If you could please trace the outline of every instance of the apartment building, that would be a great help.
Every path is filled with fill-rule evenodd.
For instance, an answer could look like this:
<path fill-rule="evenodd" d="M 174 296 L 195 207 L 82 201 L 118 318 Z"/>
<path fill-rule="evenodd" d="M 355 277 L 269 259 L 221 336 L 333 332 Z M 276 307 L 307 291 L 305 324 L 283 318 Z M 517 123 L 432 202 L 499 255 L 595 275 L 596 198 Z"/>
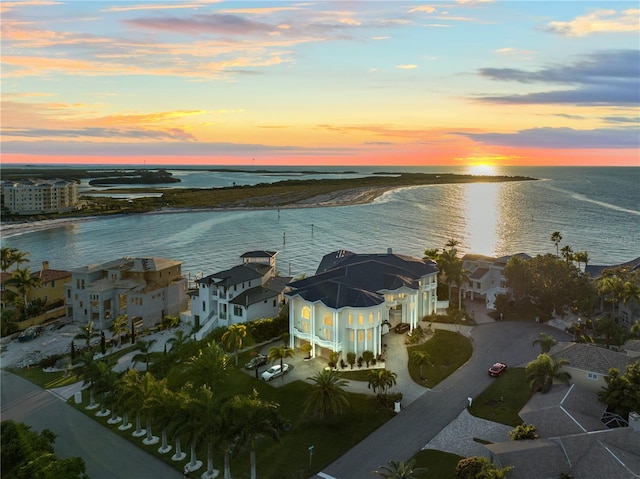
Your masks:
<path fill-rule="evenodd" d="M 60 179 L 25 179 L 14 181 L 3 181 L 0 185 L 0 193 L 1 205 L 4 210 L 11 214 L 23 215 L 57 213 L 71 211 L 77 207 L 78 201 L 78 186 L 77 182 Z"/>

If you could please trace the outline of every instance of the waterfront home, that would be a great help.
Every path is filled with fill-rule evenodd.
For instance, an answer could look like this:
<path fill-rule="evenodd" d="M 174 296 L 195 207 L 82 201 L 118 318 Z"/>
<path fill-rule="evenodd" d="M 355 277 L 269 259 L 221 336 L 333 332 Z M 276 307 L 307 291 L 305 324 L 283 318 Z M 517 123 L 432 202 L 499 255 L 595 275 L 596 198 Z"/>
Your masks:
<path fill-rule="evenodd" d="M 311 344 L 311 356 L 327 356 L 333 352 L 341 353 L 343 359 L 351 351 L 358 357 L 365 351 L 370 351 L 377 355 L 382 353 L 384 348 L 383 336 L 397 323 L 407 323 L 412 331 L 424 317 L 436 313 L 437 299 L 437 266 L 433 261 L 394 254 L 390 250 L 385 254 L 361 254 L 340 250 L 324 256 L 314 275 L 290 284 L 291 290 L 285 294 L 289 297 L 290 347 L 299 347 L 305 344 Z"/>
<path fill-rule="evenodd" d="M 292 278 L 279 276 L 276 267 L 276 251 L 251 251 L 241 255 L 242 263 L 229 269 L 217 272 L 196 280 L 196 290 L 191 293 L 191 314 L 183 314 L 182 319 L 198 328 L 208 323 L 207 331 L 213 328 L 277 316 L 285 301 L 284 292 Z"/>
<path fill-rule="evenodd" d="M 96 265 L 88 265 L 71 271 L 72 277 L 66 288 L 67 317 L 83 324 L 93 321 L 94 328 L 104 330 L 109 328 L 113 319 L 121 315 L 128 315 L 129 325 L 138 328 L 150 328 L 157 325 L 167 316 L 177 316 L 188 307 L 187 280 L 181 271 L 182 262 L 163 258 L 124 258 Z"/>
<path fill-rule="evenodd" d="M 0 198 L 2 208 L 11 214 L 23 215 L 57 213 L 72 211 L 78 207 L 78 182 L 60 179 L 23 179 L 14 181 L 3 181 L 0 185 Z"/>

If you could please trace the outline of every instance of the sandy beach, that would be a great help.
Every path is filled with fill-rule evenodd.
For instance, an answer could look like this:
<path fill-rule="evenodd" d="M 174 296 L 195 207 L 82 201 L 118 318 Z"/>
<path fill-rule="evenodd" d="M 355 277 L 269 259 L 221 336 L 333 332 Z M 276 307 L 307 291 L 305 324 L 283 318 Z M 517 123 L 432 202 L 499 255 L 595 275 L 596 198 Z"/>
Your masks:
<path fill-rule="evenodd" d="M 338 191 L 301 200 L 295 203 L 279 206 L 255 207 L 203 208 L 170 208 L 138 214 L 149 215 L 209 211 L 253 210 L 266 209 L 284 209 L 301 208 L 346 206 L 370 203 L 385 193 L 396 188 L 392 187 L 365 187 Z M 77 224 L 102 218 L 112 217 L 117 215 L 105 216 L 92 216 L 63 218 L 37 221 L 3 222 L 0 227 L 0 235 L 5 238 L 32 232 Z"/>

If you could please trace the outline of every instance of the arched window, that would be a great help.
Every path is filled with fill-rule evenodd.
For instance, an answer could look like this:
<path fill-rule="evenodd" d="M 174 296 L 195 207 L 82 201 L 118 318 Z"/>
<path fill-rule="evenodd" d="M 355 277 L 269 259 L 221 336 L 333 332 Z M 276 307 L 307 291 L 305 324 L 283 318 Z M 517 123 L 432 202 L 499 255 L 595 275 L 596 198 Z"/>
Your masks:
<path fill-rule="evenodd" d="M 326 313 L 324 316 L 323 321 L 324 325 L 329 326 L 333 326 L 333 317 L 331 313 Z"/>
<path fill-rule="evenodd" d="M 363 324 L 364 326 L 364 315 L 361 313 L 359 313 L 358 316 L 358 324 L 362 326 Z"/>
<path fill-rule="evenodd" d="M 310 319 L 310 309 L 308 306 L 304 306 L 302 309 L 301 314 L 302 318 L 306 319 Z"/>
<path fill-rule="evenodd" d="M 370 312 L 368 316 L 370 326 L 371 325 L 372 325 L 374 321 L 374 317 L 373 312 Z"/>
<path fill-rule="evenodd" d="M 353 316 L 350 312 L 348 315 L 348 324 L 350 327 L 353 323 Z"/>

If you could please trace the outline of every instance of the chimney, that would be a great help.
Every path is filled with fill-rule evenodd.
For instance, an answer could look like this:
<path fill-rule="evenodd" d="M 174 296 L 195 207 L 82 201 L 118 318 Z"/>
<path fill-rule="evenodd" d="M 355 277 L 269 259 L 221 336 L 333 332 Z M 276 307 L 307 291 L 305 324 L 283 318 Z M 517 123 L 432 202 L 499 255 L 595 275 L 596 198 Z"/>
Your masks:
<path fill-rule="evenodd" d="M 43 271 L 45 271 L 49 269 L 49 261 L 43 261 L 42 263 L 42 267 Z"/>
<path fill-rule="evenodd" d="M 387 254 L 393 254 L 393 249 L 391 248 L 387 248 Z"/>
<path fill-rule="evenodd" d="M 640 415 L 636 412 L 633 411 L 629 412 L 629 418 L 628 422 L 630 427 L 631 427 L 634 432 L 640 432 Z"/>

